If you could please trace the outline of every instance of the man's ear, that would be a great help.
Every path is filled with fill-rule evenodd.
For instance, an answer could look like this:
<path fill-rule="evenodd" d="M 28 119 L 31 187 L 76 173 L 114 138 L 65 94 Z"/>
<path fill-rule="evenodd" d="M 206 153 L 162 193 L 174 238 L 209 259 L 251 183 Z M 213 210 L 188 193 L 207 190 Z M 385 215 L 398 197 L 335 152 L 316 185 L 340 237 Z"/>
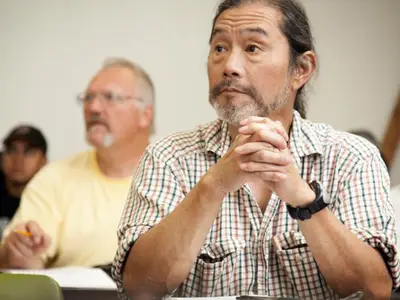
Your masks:
<path fill-rule="evenodd" d="M 153 105 L 146 105 L 142 108 L 141 108 L 139 124 L 141 128 L 150 128 L 152 124 L 154 116 L 154 109 Z"/>
<path fill-rule="evenodd" d="M 292 85 L 293 90 L 297 90 L 299 89 L 307 83 L 312 77 L 316 70 L 317 66 L 317 59 L 316 54 L 312 51 L 307 51 L 297 58 L 296 65 L 293 74 L 294 74 L 293 78 Z"/>
<path fill-rule="evenodd" d="M 44 155 L 42 159 L 41 166 L 41 167 L 45 166 L 48 162 L 48 159 L 46 155 Z"/>

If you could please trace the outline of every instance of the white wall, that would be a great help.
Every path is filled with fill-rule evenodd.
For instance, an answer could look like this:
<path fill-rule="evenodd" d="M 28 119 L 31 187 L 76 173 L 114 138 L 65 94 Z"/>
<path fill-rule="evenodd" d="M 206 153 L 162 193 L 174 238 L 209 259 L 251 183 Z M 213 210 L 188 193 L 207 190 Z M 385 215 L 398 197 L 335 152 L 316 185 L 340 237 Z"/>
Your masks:
<path fill-rule="evenodd" d="M 310 96 L 309 118 L 316 120 L 329 123 L 338 129 L 345 130 L 356 128 L 367 128 L 382 140 L 388 120 L 400 90 L 400 1 L 396 0 L 302 0 L 306 7 L 313 26 L 317 47 L 320 57 L 320 73 L 314 85 L 314 91 Z M 391 176 L 393 184 L 400 184 L 400 144 Z"/>
<path fill-rule="evenodd" d="M 106 56 L 125 56 L 135 60 L 147 70 L 153 78 L 157 89 L 157 133 L 154 140 L 171 132 L 191 128 L 196 125 L 211 120 L 215 116 L 207 101 L 208 90 L 206 72 L 207 42 L 212 19 L 218 0 L 154 0 L 150 1 L 128 0 L 35 0 L 0 0 L 0 92 L 0 137 L 4 136 L 10 128 L 20 121 L 32 122 L 42 128 L 50 142 L 50 159 L 58 159 L 87 147 L 84 140 L 81 110 L 75 100 L 75 95 L 84 88 L 89 78 Z M 400 0 L 303 0 L 312 22 L 321 64 L 320 72 L 310 96 L 310 119 L 330 123 L 338 129 L 346 130 L 359 127 L 368 128 L 380 138 L 384 132 L 388 116 L 400 87 L 400 17 Z M 394 181 L 400 183 L 400 162 L 394 171 Z"/>

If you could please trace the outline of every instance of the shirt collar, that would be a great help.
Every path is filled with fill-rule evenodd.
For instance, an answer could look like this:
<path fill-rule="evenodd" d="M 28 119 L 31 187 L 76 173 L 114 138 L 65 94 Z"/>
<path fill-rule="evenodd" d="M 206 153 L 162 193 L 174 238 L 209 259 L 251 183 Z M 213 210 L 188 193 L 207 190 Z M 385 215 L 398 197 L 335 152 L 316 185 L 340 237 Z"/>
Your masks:
<path fill-rule="evenodd" d="M 323 147 L 319 137 L 317 134 L 315 126 L 309 121 L 302 118 L 298 112 L 294 111 L 293 119 L 291 128 L 290 132 L 289 143 L 289 148 L 290 150 L 297 160 L 300 158 L 311 155 L 318 154 L 323 155 Z"/>
<path fill-rule="evenodd" d="M 225 121 L 220 120 L 222 119 L 218 119 L 210 125 L 207 129 L 205 133 L 205 146 L 207 151 L 214 153 L 221 157 L 228 151 L 231 144 L 231 139 L 229 135 L 228 127 L 228 123 Z"/>

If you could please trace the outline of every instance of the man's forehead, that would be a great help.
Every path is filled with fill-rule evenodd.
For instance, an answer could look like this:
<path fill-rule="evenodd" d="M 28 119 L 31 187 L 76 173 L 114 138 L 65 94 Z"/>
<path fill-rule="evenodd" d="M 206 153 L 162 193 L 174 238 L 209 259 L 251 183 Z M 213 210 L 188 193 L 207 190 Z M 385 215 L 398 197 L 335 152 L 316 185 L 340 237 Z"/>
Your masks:
<path fill-rule="evenodd" d="M 279 29 L 279 24 L 281 19 L 281 15 L 279 11 L 274 8 L 261 3 L 256 3 L 252 4 L 242 5 L 235 8 L 228 9 L 225 11 L 217 18 L 214 29 L 227 29 L 225 30 L 235 29 L 243 27 L 250 27 L 255 26 L 269 31 L 274 29 Z"/>
<path fill-rule="evenodd" d="M 104 81 L 100 83 L 98 82 L 94 82 L 88 86 L 88 91 L 108 92 L 121 92 L 124 90 L 124 86 L 121 84 L 115 81 Z"/>
<path fill-rule="evenodd" d="M 96 89 L 109 90 L 115 90 L 113 91 L 121 90 L 127 87 L 131 87 L 135 80 L 133 72 L 126 68 L 118 67 L 113 67 L 111 68 L 107 68 L 101 71 L 97 74 L 95 76 L 91 81 L 88 86 L 88 90 Z"/>
<path fill-rule="evenodd" d="M 30 148 L 30 145 L 24 140 L 17 139 L 13 141 L 7 146 L 5 147 L 7 148 Z"/>

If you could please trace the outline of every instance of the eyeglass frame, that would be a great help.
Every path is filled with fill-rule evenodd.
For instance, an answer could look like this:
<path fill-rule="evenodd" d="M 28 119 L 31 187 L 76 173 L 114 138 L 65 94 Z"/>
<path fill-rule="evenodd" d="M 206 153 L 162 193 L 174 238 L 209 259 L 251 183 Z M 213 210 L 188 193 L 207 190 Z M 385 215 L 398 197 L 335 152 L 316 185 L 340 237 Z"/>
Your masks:
<path fill-rule="evenodd" d="M 145 104 L 143 98 L 141 97 L 128 95 L 124 96 L 118 93 L 116 93 L 112 91 L 103 91 L 94 93 L 83 92 L 78 94 L 76 98 L 79 104 L 85 105 L 83 104 L 88 103 L 89 103 L 95 99 L 99 96 L 101 96 L 100 100 L 105 103 L 113 105 L 114 104 L 127 102 L 127 100 L 136 100 L 140 102 L 141 104 Z M 85 98 L 89 95 L 93 96 L 90 100 Z"/>

